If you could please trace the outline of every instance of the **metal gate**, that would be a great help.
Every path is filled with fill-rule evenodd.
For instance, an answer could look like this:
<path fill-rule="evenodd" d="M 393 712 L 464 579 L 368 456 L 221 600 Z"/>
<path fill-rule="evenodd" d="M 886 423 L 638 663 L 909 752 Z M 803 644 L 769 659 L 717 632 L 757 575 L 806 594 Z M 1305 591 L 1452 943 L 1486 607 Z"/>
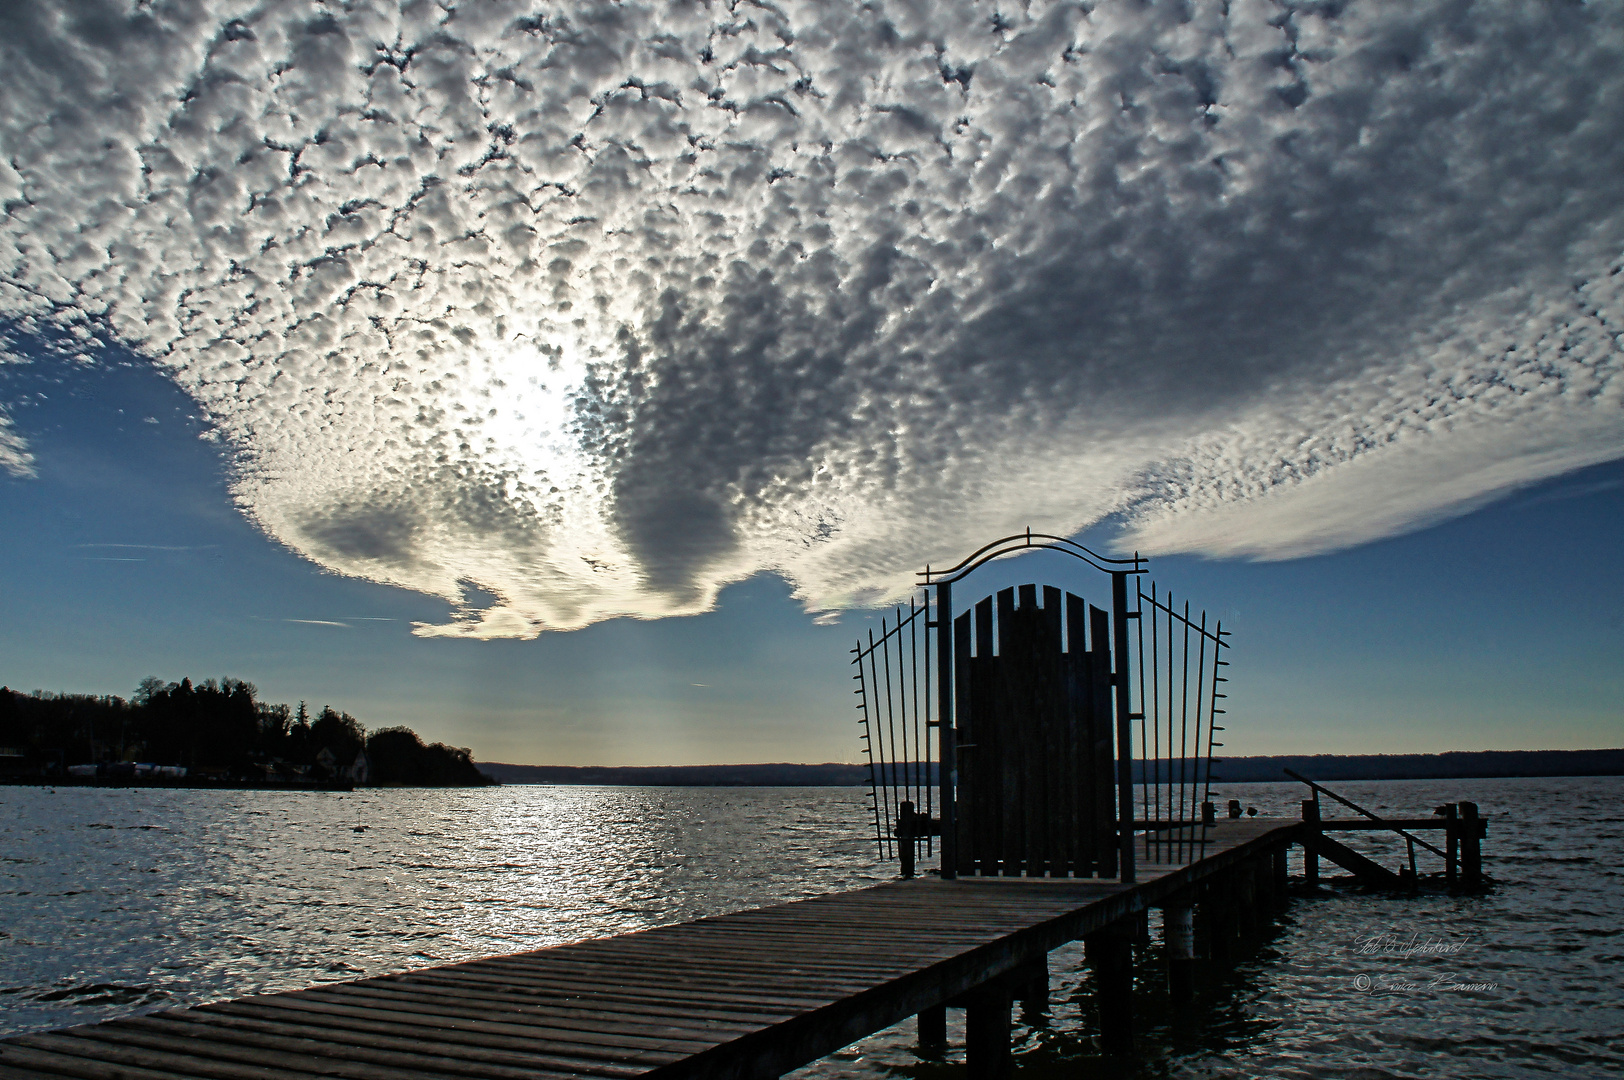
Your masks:
<path fill-rule="evenodd" d="M 924 596 L 886 618 L 853 651 L 862 738 L 869 765 L 874 829 L 882 858 L 899 857 L 909 877 L 919 848 L 929 855 L 942 842 L 941 875 L 1100 876 L 1133 881 L 1139 852 L 1156 862 L 1181 862 L 1197 856 L 1210 828 L 1214 739 L 1227 634 L 1219 625 L 1175 609 L 1171 596 L 1144 585 L 1145 559 L 1108 559 L 1065 538 L 1028 532 L 990 543 L 948 571 L 924 571 Z M 1109 609 L 1046 585 L 1022 585 L 981 599 L 971 609 L 955 614 L 952 587 L 988 561 L 1031 548 L 1064 552 L 1110 575 Z"/>

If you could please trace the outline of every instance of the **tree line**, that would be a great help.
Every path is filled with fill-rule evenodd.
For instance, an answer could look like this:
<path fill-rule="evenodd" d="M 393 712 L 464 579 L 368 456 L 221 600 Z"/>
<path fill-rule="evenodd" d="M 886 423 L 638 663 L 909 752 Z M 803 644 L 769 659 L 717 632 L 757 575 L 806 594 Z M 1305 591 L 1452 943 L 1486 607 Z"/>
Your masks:
<path fill-rule="evenodd" d="M 135 762 L 186 770 L 186 776 L 231 781 L 353 781 L 358 783 L 436 786 L 478 785 L 493 782 L 475 767 L 469 749 L 424 743 L 414 731 L 401 725 L 369 732 L 355 717 L 326 705 L 313 717 L 301 701 L 296 708 L 260 701 L 252 683 L 233 678 L 170 682 L 151 676 L 142 679 L 131 698 L 36 691 L 25 695 L 0 685 L 0 763 L 8 772 L 44 776 L 65 775 L 75 766 L 98 766 L 104 775 L 134 772 Z"/>

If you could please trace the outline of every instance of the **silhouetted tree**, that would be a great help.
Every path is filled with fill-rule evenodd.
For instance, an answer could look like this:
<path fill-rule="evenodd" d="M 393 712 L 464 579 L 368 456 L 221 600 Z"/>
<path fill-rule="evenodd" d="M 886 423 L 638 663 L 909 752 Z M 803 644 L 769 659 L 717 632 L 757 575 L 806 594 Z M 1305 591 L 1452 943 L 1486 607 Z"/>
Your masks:
<path fill-rule="evenodd" d="M 444 785 L 489 783 L 473 765 L 469 751 L 436 744 L 427 746 L 408 728 L 388 728 L 370 737 L 357 718 L 328 706 L 312 721 L 303 701 L 296 713 L 284 704 L 260 703 L 253 684 L 231 677 L 169 683 L 150 675 L 140 681 L 130 702 L 114 696 L 50 694 L 39 690 L 27 696 L 0 686 L 0 746 L 15 747 L 24 754 L 24 768 L 39 773 L 77 764 L 115 765 L 138 761 L 164 765 L 185 765 L 199 773 L 258 779 L 270 773 L 323 775 L 327 771 L 317 764 L 327 750 L 335 773 L 347 768 L 365 746 L 371 759 L 375 749 L 385 764 L 372 772 L 378 782 Z"/>

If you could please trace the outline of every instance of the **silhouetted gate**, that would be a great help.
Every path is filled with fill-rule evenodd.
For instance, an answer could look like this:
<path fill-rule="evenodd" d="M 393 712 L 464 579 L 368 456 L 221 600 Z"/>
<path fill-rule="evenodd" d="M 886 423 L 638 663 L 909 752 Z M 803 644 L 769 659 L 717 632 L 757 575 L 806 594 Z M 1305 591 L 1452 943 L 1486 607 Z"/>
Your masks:
<path fill-rule="evenodd" d="M 865 750 L 869 761 L 874 824 L 882 858 L 900 854 L 904 875 L 912 876 L 917 845 L 942 840 L 941 875 L 1114 876 L 1133 882 L 1137 849 L 1159 863 L 1197 858 L 1212 823 L 1211 789 L 1214 740 L 1226 634 L 1218 624 L 1174 608 L 1171 596 L 1142 588 L 1145 559 L 1108 559 L 1067 539 L 1028 531 L 987 545 L 948 571 L 924 571 L 925 601 L 900 608 L 853 650 Z M 955 617 L 951 586 L 990 560 L 1031 548 L 1064 552 L 1111 576 L 1109 610 L 1049 585 L 1004 589 Z M 1129 622 L 1137 623 L 1136 649 L 1130 649 Z M 1137 754 L 1132 721 L 1139 721 Z"/>

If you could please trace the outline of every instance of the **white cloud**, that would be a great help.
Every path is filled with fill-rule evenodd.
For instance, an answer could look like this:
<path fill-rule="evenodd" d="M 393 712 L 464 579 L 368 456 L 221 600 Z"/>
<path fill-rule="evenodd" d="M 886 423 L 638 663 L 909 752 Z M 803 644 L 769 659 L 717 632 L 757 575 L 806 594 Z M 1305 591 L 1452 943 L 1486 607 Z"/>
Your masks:
<path fill-rule="evenodd" d="M 31 477 L 35 475 L 33 455 L 27 450 L 26 442 L 16 433 L 8 416 L 0 411 L 0 468 L 15 477 Z"/>
<path fill-rule="evenodd" d="M 785 573 L 816 610 L 874 601 L 908 586 L 913 571 L 1029 523 L 1066 532 L 1121 512 L 1140 547 L 1282 558 L 1389 535 L 1555 471 L 1624 454 L 1620 371 L 1624 234 L 1624 16 L 1603 4 L 1534 12 L 1514 4 L 1030 4 L 1014 12 L 951 4 L 615 5 L 259 5 L 219 1 L 187 5 L 15 4 L 0 14 L 0 311 L 12 330 L 86 349 L 91 336 L 120 340 L 165 366 L 237 450 L 241 507 L 270 534 L 327 567 L 452 598 L 458 616 L 421 634 L 519 637 L 624 613 L 648 617 L 704 609 L 722 584 L 768 567 Z M 0 468 L 27 469 L 26 448 L 0 426 Z"/>

